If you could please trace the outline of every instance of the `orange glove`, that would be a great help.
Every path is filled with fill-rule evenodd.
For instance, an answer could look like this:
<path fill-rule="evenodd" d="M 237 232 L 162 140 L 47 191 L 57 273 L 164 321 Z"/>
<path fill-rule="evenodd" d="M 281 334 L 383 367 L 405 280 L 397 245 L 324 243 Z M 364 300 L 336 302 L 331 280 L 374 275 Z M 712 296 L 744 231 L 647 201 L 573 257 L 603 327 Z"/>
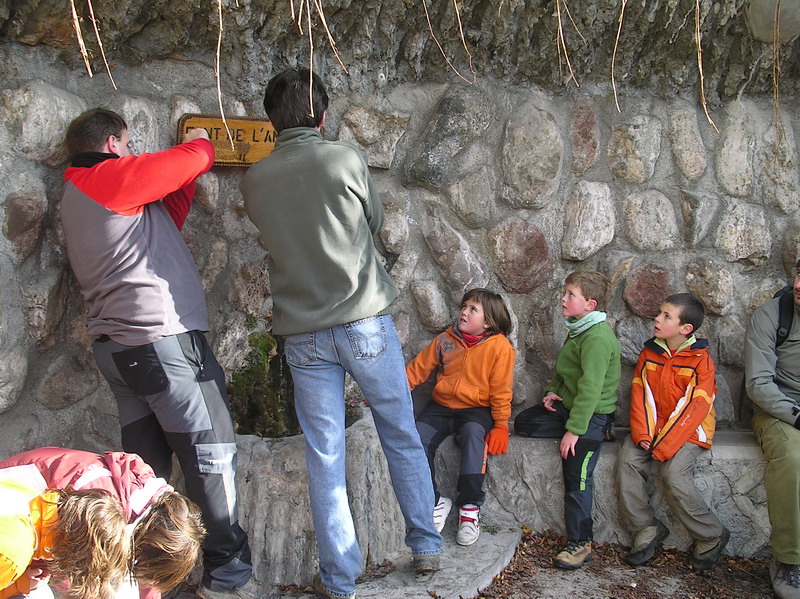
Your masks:
<path fill-rule="evenodd" d="M 508 451 L 509 437 L 509 431 L 508 427 L 499 426 L 495 426 L 489 433 L 486 438 L 489 454 L 494 455 L 504 454 Z"/>

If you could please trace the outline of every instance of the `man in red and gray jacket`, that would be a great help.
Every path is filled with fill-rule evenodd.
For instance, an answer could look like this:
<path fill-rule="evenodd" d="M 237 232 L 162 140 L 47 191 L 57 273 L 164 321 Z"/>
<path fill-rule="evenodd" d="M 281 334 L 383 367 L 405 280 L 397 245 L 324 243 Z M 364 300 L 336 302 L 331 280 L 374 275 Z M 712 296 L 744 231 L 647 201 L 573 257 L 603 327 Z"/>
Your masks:
<path fill-rule="evenodd" d="M 82 114 L 70 124 L 65 138 L 72 164 L 66 169 L 61 214 L 70 263 L 88 307 L 87 329 L 96 363 L 110 385 L 118 403 L 123 449 L 140 455 L 161 478 L 169 479 L 173 452 L 178 457 L 186 482 L 187 496 L 200 507 L 208 533 L 204 546 L 203 596 L 210 599 L 259 597 L 251 574 L 251 558 L 246 535 L 238 523 L 236 496 L 236 443 L 226 395 L 224 374 L 203 334 L 209 329 L 203 291 L 195 263 L 180 233 L 191 206 L 197 177 L 211 169 L 215 154 L 205 129 L 189 130 L 183 143 L 158 153 L 131 155 L 126 121 L 112 111 L 96 108 Z"/>

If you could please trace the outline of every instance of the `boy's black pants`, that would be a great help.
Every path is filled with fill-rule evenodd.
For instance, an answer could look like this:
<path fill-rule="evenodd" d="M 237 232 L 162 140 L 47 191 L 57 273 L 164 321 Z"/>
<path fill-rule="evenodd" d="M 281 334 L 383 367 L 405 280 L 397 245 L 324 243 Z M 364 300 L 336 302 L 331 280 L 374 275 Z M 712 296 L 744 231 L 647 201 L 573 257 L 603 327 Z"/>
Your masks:
<path fill-rule="evenodd" d="M 562 469 L 565 489 L 564 502 L 564 518 L 568 540 L 593 540 L 592 508 L 593 496 L 593 472 L 597 462 L 604 435 L 604 431 L 613 421 L 613 416 L 609 414 L 593 414 L 586 433 L 580 436 L 575 446 L 575 453 L 562 460 Z M 547 411 L 543 405 L 537 405 L 522 412 L 515 418 L 515 433 L 524 436 L 543 438 L 562 438 L 566 431 L 565 425 L 570 412 L 557 400 L 553 405 L 555 412 Z"/>

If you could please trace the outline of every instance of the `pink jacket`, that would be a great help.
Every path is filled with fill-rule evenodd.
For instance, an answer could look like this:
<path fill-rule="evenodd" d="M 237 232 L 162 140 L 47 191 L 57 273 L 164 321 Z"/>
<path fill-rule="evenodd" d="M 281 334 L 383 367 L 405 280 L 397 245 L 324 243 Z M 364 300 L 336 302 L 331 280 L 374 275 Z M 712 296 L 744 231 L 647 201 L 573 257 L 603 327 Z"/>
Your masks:
<path fill-rule="evenodd" d="M 52 489 L 63 489 L 70 486 L 75 490 L 86 489 L 102 489 L 119 499 L 129 523 L 135 523 L 154 500 L 163 493 L 173 489 L 162 479 L 157 477 L 150 466 L 145 463 L 138 455 L 120 452 L 107 452 L 103 455 L 83 451 L 53 447 L 46 447 L 28 451 L 11 457 L 0 462 L 0 469 L 23 465 L 35 465 L 43 476 L 48 487 Z"/>
<path fill-rule="evenodd" d="M 151 467 L 136 454 L 117 452 L 107 452 L 101 455 L 83 451 L 53 447 L 45 447 L 18 454 L 0 462 L 0 469 L 18 466 L 36 466 L 49 489 L 63 489 L 71 486 L 74 490 L 87 489 L 101 489 L 119 499 L 129 524 L 133 524 L 140 518 L 155 499 L 165 492 L 174 490 L 164 479 L 157 477 Z M 139 585 L 139 599 L 158 599 L 162 596 L 157 590 Z"/>

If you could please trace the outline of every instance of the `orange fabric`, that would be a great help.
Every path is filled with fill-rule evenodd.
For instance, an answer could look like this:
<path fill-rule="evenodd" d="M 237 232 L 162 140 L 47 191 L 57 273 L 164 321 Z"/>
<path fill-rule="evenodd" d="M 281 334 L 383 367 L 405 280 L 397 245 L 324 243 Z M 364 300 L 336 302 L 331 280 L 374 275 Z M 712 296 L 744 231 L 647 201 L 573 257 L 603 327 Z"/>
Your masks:
<path fill-rule="evenodd" d="M 504 454 L 507 452 L 509 443 L 509 427 L 495 426 L 489 433 L 486 438 L 486 442 L 489 454 L 494 455 Z"/>
<path fill-rule="evenodd" d="M 508 428 L 508 422 L 511 412 L 512 391 L 515 350 L 503 334 L 495 334 L 470 347 L 450 328 L 439 335 L 408 364 L 406 371 L 411 390 L 425 382 L 438 366 L 437 379 L 432 398 L 438 403 L 452 409 L 460 409 L 478 407 L 490 407 L 495 426 Z"/>
<path fill-rule="evenodd" d="M 30 501 L 28 513 L 11 514 L 0 516 L 0 588 L 0 599 L 5 599 L 16 595 L 30 592 L 29 580 L 25 573 L 32 559 L 51 559 L 50 551 L 54 543 L 53 525 L 58 521 L 57 503 L 58 493 L 48 492 Z"/>
<path fill-rule="evenodd" d="M 662 462 L 673 457 L 682 446 L 688 442 L 707 448 L 711 447 L 715 430 L 715 412 L 713 405 L 716 391 L 714 363 L 706 348 L 707 340 L 701 340 L 689 347 L 671 355 L 650 340 L 639 355 L 631 390 L 630 426 L 632 439 L 637 445 L 644 440 L 651 441 L 653 457 Z"/>

